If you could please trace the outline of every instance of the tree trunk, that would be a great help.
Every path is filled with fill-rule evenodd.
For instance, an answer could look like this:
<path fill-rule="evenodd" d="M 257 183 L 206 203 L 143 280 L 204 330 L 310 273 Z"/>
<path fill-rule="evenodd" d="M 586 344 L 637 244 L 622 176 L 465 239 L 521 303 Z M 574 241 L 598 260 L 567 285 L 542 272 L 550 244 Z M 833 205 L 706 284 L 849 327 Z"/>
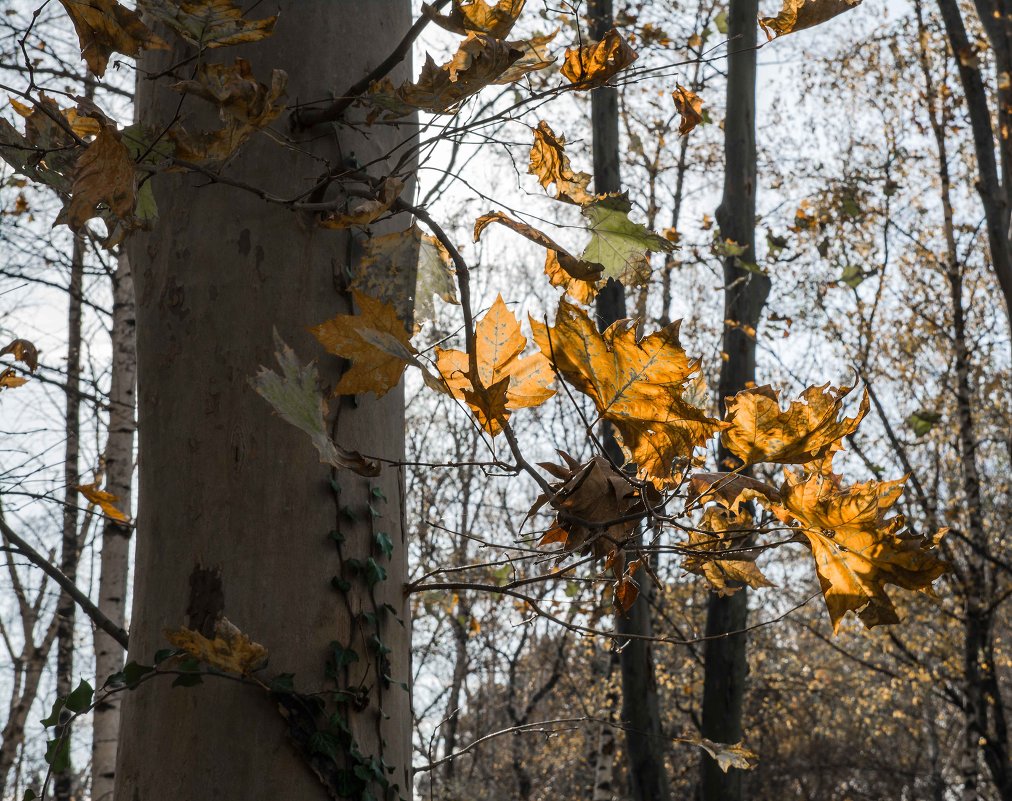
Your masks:
<path fill-rule="evenodd" d="M 756 36 L 757 0 L 731 0 L 727 31 L 729 43 L 725 137 L 725 177 L 722 199 L 716 213 L 721 236 L 745 247 L 741 261 L 755 262 L 756 155 L 755 132 Z M 702 736 L 720 743 L 737 744 L 742 738 L 742 722 L 747 663 L 745 630 L 748 610 L 747 588 L 742 587 L 731 596 L 710 595 L 707 613 L 702 724 Z M 755 382 L 756 329 L 770 288 L 769 278 L 742 268 L 735 257 L 724 261 L 725 299 L 725 321 L 722 360 L 718 390 L 722 412 L 724 400 Z M 732 768 L 725 774 L 705 752 L 702 758 L 701 798 L 705 801 L 736 801 L 743 797 L 742 772 Z M 717 450 L 721 469 L 733 468 L 725 460 L 734 458 L 722 446 Z"/>
<path fill-rule="evenodd" d="M 140 476 L 136 572 L 129 657 L 147 663 L 164 644 L 163 627 L 206 628 L 221 614 L 270 651 L 268 677 L 289 672 L 301 693 L 318 693 L 332 703 L 320 722 L 292 712 L 288 723 L 261 688 L 211 677 L 198 687 L 171 689 L 168 681 L 151 681 L 124 697 L 116 787 L 119 801 L 213 798 L 260 801 L 327 797 L 316 769 L 334 797 L 369 757 L 386 764 L 390 793 L 369 785 L 376 799 L 411 798 L 409 682 L 409 635 L 401 472 L 390 467 L 374 480 L 323 466 L 305 434 L 278 418 L 249 385 L 261 365 L 274 365 L 273 328 L 306 362 L 316 357 L 324 385 L 337 382 L 342 362 L 324 354 L 306 328 L 351 310 L 344 284 L 353 251 L 347 234 L 329 230 L 237 188 L 212 184 L 199 176 L 163 176 L 153 183 L 160 216 L 154 230 L 131 241 L 130 256 L 136 286 Z M 288 72 L 288 99 L 319 100 L 360 78 L 401 39 L 411 22 L 407 0 L 346 4 L 284 0 L 269 7 L 247 2 L 254 14 L 281 11 L 275 33 L 260 44 L 207 52 L 210 61 L 247 57 L 260 81 L 269 81 L 272 67 Z M 274 126 L 296 140 L 290 150 L 265 134 L 253 138 L 228 167 L 229 177 L 290 197 L 308 190 L 323 170 L 352 158 L 366 165 L 411 134 L 410 126 L 374 126 L 367 139 L 329 126 L 292 134 L 280 119 Z M 335 438 L 343 447 L 394 460 L 403 460 L 403 391 L 399 387 L 378 400 L 371 395 L 331 402 Z M 160 81 L 140 80 L 137 119 L 157 127 L 173 117 L 180 98 Z M 333 758 L 314 750 L 330 711 L 343 716 L 354 742 L 339 738 Z M 374 558 L 387 574 L 371 589 L 352 561 Z M 164 69 L 174 54 L 143 57 L 140 71 Z M 384 557 L 374 541 L 381 531 L 393 542 L 393 558 Z M 216 126 L 213 112 L 186 124 Z M 347 592 L 332 589 L 332 576 L 351 582 Z M 397 82 L 409 74 L 403 67 L 391 76 Z M 340 665 L 349 650 L 358 660 Z"/>
<path fill-rule="evenodd" d="M 136 360 L 135 317 L 133 282 L 128 259 L 121 254 L 113 281 L 112 356 L 108 437 L 105 452 L 106 490 L 118 498 L 118 507 L 128 516 L 131 511 L 134 458 Z M 104 521 L 101 549 L 98 604 L 100 611 L 121 628 L 126 628 L 126 601 L 128 589 L 129 551 L 132 527 L 108 518 Z M 120 721 L 120 696 L 115 694 L 95 707 L 93 714 L 92 770 L 91 801 L 112 801 L 114 788 L 117 744 Z M 96 686 L 101 687 L 107 678 L 121 669 L 123 664 L 123 648 L 106 633 L 96 628 L 94 636 L 96 667 Z"/>
<path fill-rule="evenodd" d="M 65 429 L 63 530 L 62 535 L 60 569 L 71 581 L 75 580 L 79 558 L 78 515 L 78 495 L 76 488 L 80 483 L 79 467 L 81 344 L 83 285 L 85 244 L 82 236 L 76 234 L 73 239 L 70 278 L 68 289 L 68 334 Z M 58 621 L 56 671 L 56 690 L 59 697 L 67 697 L 73 688 L 76 608 L 75 601 L 65 592 L 60 592 L 57 609 Z M 70 801 L 73 788 L 73 770 L 69 767 L 55 776 L 54 795 L 57 801 Z"/>
<path fill-rule="evenodd" d="M 626 756 L 631 796 L 634 801 L 664 801 L 669 795 L 664 760 L 665 751 L 651 643 L 642 637 L 652 635 L 649 605 L 651 589 L 649 576 L 643 571 L 639 580 L 641 584 L 640 595 L 626 614 L 616 613 L 616 630 L 619 635 L 635 635 L 631 640 L 620 639 L 620 664 L 622 680 L 622 722 L 626 735 Z M 592 92 L 593 163 L 595 192 L 616 192 L 621 190 L 619 135 L 618 94 L 614 87 L 599 87 Z M 627 315 L 624 287 L 610 278 L 598 295 L 596 305 L 598 324 L 601 330 Z M 612 0 L 595 0 L 590 4 L 591 36 L 599 40 L 612 25 Z M 602 422 L 602 437 L 606 453 L 614 463 L 621 465 L 624 460 L 610 424 Z M 634 550 L 641 542 L 638 536 L 630 545 Z"/>

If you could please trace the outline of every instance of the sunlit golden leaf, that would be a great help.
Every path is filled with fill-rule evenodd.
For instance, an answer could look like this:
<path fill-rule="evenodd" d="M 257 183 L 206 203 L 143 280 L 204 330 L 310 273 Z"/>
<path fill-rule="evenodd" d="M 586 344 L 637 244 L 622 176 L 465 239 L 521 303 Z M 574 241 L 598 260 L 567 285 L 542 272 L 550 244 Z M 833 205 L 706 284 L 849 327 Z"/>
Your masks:
<path fill-rule="evenodd" d="M 125 523 L 129 522 L 129 516 L 117 508 L 115 504 L 120 500 L 117 496 L 99 488 L 98 482 L 79 486 L 74 487 L 91 505 L 97 505 L 107 517 L 118 522 Z"/>
<path fill-rule="evenodd" d="M 407 365 L 413 362 L 416 352 L 409 339 L 408 331 L 392 306 L 353 289 L 353 298 L 361 313 L 353 315 L 338 315 L 332 319 L 309 329 L 329 353 L 351 360 L 351 367 L 343 375 L 334 390 L 335 395 L 346 395 L 373 392 L 379 398 L 397 384 Z"/>
<path fill-rule="evenodd" d="M 702 113 L 703 100 L 695 93 L 676 83 L 676 89 L 672 94 L 676 110 L 681 118 L 678 130 L 680 135 L 685 135 L 695 128 L 703 120 Z"/>
<path fill-rule="evenodd" d="M 80 42 L 81 54 L 92 73 L 100 77 L 104 75 L 111 54 L 117 52 L 135 58 L 142 49 L 161 49 L 168 46 L 144 24 L 137 13 L 112 0 L 59 0 L 72 20 Z"/>
<path fill-rule="evenodd" d="M 446 15 L 440 14 L 427 4 L 423 4 L 423 12 L 439 25 L 449 31 L 463 35 L 470 33 L 486 34 L 495 39 L 504 39 L 513 28 L 527 0 L 500 0 L 491 6 L 484 0 L 453 0 L 452 10 Z"/>
<path fill-rule="evenodd" d="M 769 39 L 809 28 L 827 21 L 832 18 L 859 5 L 862 0 L 783 0 L 782 8 L 776 17 L 760 17 L 760 24 Z"/>
<path fill-rule="evenodd" d="M 886 482 L 869 482 L 841 488 L 837 477 L 816 473 L 805 476 L 788 471 L 780 492 L 784 503 L 771 507 L 778 518 L 789 525 L 797 525 L 811 546 L 820 583 L 835 632 L 847 611 L 855 611 L 867 627 L 899 622 L 898 614 L 884 588 L 884 584 L 893 584 L 908 590 L 930 591 L 930 584 L 947 570 L 947 564 L 941 560 L 935 547 L 944 530 L 929 539 L 904 531 L 905 521 L 901 515 L 885 516 L 902 492 L 903 479 Z"/>
<path fill-rule="evenodd" d="M 267 665 L 268 653 L 265 647 L 253 641 L 225 618 L 217 621 L 214 639 L 208 639 L 198 632 L 184 627 L 163 630 L 163 634 L 171 645 L 212 668 L 237 675 L 247 675 L 263 668 Z"/>
<path fill-rule="evenodd" d="M 617 30 L 613 28 L 607 32 L 602 40 L 583 46 L 566 50 L 564 61 L 561 71 L 566 78 L 581 89 L 587 89 L 604 84 L 612 77 L 632 64 L 638 58 L 636 53 Z"/>
<path fill-rule="evenodd" d="M 674 323 L 637 341 L 634 321 L 621 319 L 601 334 L 587 313 L 562 299 L 553 328 L 532 320 L 535 341 L 565 379 L 592 399 L 601 418 L 610 421 L 616 428 L 616 437 L 628 461 L 636 464 L 640 474 L 662 486 L 676 479 L 680 464 L 724 426 L 718 421 L 707 417 L 703 410 L 690 406 L 683 398 L 685 385 L 699 369 L 698 361 L 689 359 L 678 342 L 678 323 Z"/>
<path fill-rule="evenodd" d="M 866 391 L 855 417 L 839 419 L 845 398 L 852 387 L 835 388 L 827 384 L 819 387 L 809 387 L 802 393 L 801 400 L 792 401 L 787 410 L 781 410 L 777 393 L 769 385 L 745 390 L 726 400 L 726 420 L 729 425 L 721 436 L 728 450 L 747 464 L 763 462 L 789 464 L 803 464 L 817 460 L 842 449 L 841 440 L 854 432 L 870 408 Z"/>
<path fill-rule="evenodd" d="M 566 142 L 564 137 L 556 135 L 546 121 L 540 121 L 534 132 L 534 141 L 530 153 L 528 173 L 537 176 L 540 185 L 547 190 L 554 183 L 556 187 L 555 198 L 580 205 L 596 201 L 598 196 L 587 191 L 592 176 L 584 172 L 577 173 L 572 170 L 569 159 L 564 150 Z"/>
<path fill-rule="evenodd" d="M 436 348 L 437 369 L 455 397 L 463 398 L 475 409 L 483 412 L 478 418 L 484 429 L 494 436 L 501 430 L 501 423 L 487 411 L 494 408 L 501 412 L 504 420 L 512 410 L 538 406 L 556 393 L 551 387 L 554 376 L 548 361 L 542 353 L 534 353 L 526 357 L 521 356 L 528 341 L 520 331 L 519 321 L 498 295 L 493 305 L 476 325 L 475 338 L 478 378 L 487 393 L 475 392 L 471 382 L 468 356 L 464 351 Z M 505 387 L 505 392 L 492 392 L 492 387 Z M 466 393 L 470 393 L 481 403 L 472 403 Z M 505 403 L 500 400 L 499 395 L 504 395 Z"/>

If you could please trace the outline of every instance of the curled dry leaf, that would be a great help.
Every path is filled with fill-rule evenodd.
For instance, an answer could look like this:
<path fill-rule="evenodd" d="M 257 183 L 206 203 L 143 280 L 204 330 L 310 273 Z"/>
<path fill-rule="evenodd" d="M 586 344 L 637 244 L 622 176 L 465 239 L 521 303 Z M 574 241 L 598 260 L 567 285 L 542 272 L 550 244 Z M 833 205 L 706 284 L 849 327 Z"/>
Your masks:
<path fill-rule="evenodd" d="M 306 365 L 300 364 L 295 353 L 274 331 L 275 355 L 281 369 L 280 375 L 263 366 L 250 383 L 257 392 L 270 403 L 281 418 L 300 429 L 309 436 L 320 457 L 320 461 L 338 468 L 345 468 L 365 476 L 379 476 L 380 468 L 378 463 L 363 456 L 358 452 L 345 449 L 334 443 L 329 434 L 326 421 L 328 408 L 319 386 L 318 374 L 315 365 L 311 362 Z"/>
<path fill-rule="evenodd" d="M 461 0 L 453 0 L 452 8 L 449 14 L 444 15 L 437 12 L 428 4 L 423 4 L 423 13 L 446 30 L 463 35 L 474 33 L 485 34 L 495 39 L 503 39 L 511 32 L 527 0 L 500 0 L 491 6 L 484 0 L 472 0 L 468 2 Z"/>
<path fill-rule="evenodd" d="M 691 552 L 683 559 L 682 569 L 706 578 L 712 589 L 722 596 L 732 595 L 744 585 L 757 589 L 774 585 L 763 574 L 756 564 L 754 551 L 746 550 L 750 534 L 755 530 L 752 519 L 746 510 L 736 513 L 725 508 L 713 506 L 705 510 L 699 530 L 690 530 L 685 548 Z"/>
<path fill-rule="evenodd" d="M 760 463 L 803 464 L 821 459 L 842 449 L 841 440 L 854 432 L 869 409 L 869 398 L 865 391 L 858 413 L 854 417 L 838 419 L 843 407 L 843 401 L 853 387 L 835 388 L 828 385 L 807 387 L 799 400 L 792 401 L 787 410 L 781 410 L 777 392 L 768 385 L 742 391 L 727 400 L 725 421 L 729 424 L 721 436 L 724 446 L 746 464 Z"/>
<path fill-rule="evenodd" d="M 506 43 L 514 50 L 521 51 L 523 55 L 517 60 L 492 83 L 499 85 L 514 83 L 530 73 L 547 69 L 555 63 L 555 58 L 549 54 L 547 47 L 554 39 L 558 33 L 557 29 L 548 34 L 537 35 L 525 40 L 510 41 Z"/>
<path fill-rule="evenodd" d="M 0 390 L 11 388 L 16 388 L 22 386 L 28 382 L 28 379 L 17 374 L 13 368 L 7 366 L 0 374 Z"/>
<path fill-rule="evenodd" d="M 371 392 L 380 398 L 398 384 L 407 364 L 415 362 L 416 351 L 410 342 L 408 330 L 391 305 L 354 290 L 352 295 L 361 313 L 354 315 L 340 315 L 309 329 L 329 353 L 351 360 L 351 367 L 343 375 L 334 390 L 334 395 L 348 395 Z"/>
<path fill-rule="evenodd" d="M 142 49 L 163 49 L 167 47 L 166 43 L 154 34 L 141 20 L 138 14 L 113 0 L 59 0 L 69 16 L 79 38 L 81 54 L 93 74 L 100 77 L 104 75 L 110 57 L 115 51 L 131 57 L 136 57 Z"/>
<path fill-rule="evenodd" d="M 723 425 L 683 399 L 686 384 L 699 369 L 698 361 L 689 359 L 678 341 L 678 323 L 674 323 L 637 341 L 634 320 L 620 320 L 601 333 L 585 311 L 563 300 L 560 304 L 553 328 L 532 320 L 534 339 L 562 376 L 577 389 L 592 398 L 601 419 L 609 420 L 616 428 L 616 438 L 629 462 L 636 464 L 640 475 L 663 487 L 677 480 L 679 469 L 692 455 L 694 448 L 704 445 Z"/>
<path fill-rule="evenodd" d="M 115 495 L 99 488 L 97 483 L 76 486 L 75 489 L 92 505 L 97 505 L 107 517 L 121 523 L 129 523 L 129 516 L 114 506 L 120 499 Z"/>
<path fill-rule="evenodd" d="M 706 751 L 714 760 L 720 769 L 726 774 L 731 767 L 741 770 L 751 770 L 759 764 L 758 756 L 752 751 L 744 746 L 742 742 L 731 744 L 718 743 L 708 739 L 699 737 L 691 738 L 676 738 L 681 742 L 699 747 Z"/>
<path fill-rule="evenodd" d="M 31 342 L 25 339 L 14 339 L 0 351 L 0 356 L 9 354 L 13 355 L 14 359 L 21 362 L 27 366 L 30 372 L 34 373 L 38 366 L 38 351 L 35 345 Z"/>
<path fill-rule="evenodd" d="M 638 58 L 637 54 L 616 29 L 612 28 L 605 35 L 601 41 L 591 43 L 585 46 L 567 49 L 561 71 L 564 77 L 581 89 L 589 89 L 604 84 L 612 77 L 632 64 Z"/>
<path fill-rule="evenodd" d="M 769 40 L 779 36 L 809 28 L 827 21 L 832 18 L 859 5 L 862 0 L 784 0 L 781 10 L 776 17 L 761 17 L 759 23 Z"/>
<path fill-rule="evenodd" d="M 784 523 L 797 526 L 811 547 L 821 587 L 835 632 L 847 611 L 855 611 L 867 627 L 900 622 L 895 608 L 884 588 L 884 584 L 893 584 L 908 590 L 930 591 L 932 582 L 949 568 L 934 549 L 945 530 L 938 531 L 932 539 L 918 536 L 904 530 L 905 521 L 902 515 L 886 516 L 901 494 L 905 479 L 886 482 L 872 481 L 841 488 L 838 476 L 817 473 L 802 475 L 787 471 L 785 481 L 781 488 L 782 504 L 772 506 L 772 511 Z"/>
<path fill-rule="evenodd" d="M 132 218 L 137 194 L 137 183 L 135 165 L 114 124 L 102 124 L 99 134 L 80 156 L 74 168 L 71 199 L 57 218 L 57 223 L 65 223 L 74 231 L 80 230 L 88 220 L 100 214 L 101 209 L 105 209 L 114 220 L 126 221 Z"/>
<path fill-rule="evenodd" d="M 245 59 L 237 58 L 233 65 L 215 64 L 200 64 L 194 79 L 178 82 L 172 87 L 175 91 L 203 98 L 217 107 L 225 126 L 215 131 L 191 133 L 181 126 L 174 126 L 169 132 L 178 159 L 194 162 L 221 161 L 228 158 L 255 133 L 268 125 L 283 112 L 287 74 L 281 70 L 273 69 L 270 87 L 262 83 L 253 76 L 251 65 Z"/>
<path fill-rule="evenodd" d="M 188 628 L 165 629 L 163 633 L 168 642 L 174 647 L 214 669 L 242 676 L 248 675 L 267 666 L 268 654 L 266 647 L 253 641 L 225 618 L 217 620 L 214 639 L 209 639 L 198 632 Z"/>
<path fill-rule="evenodd" d="M 468 356 L 464 351 L 436 348 L 438 371 L 454 396 L 466 400 L 476 412 L 479 422 L 486 431 L 494 436 L 503 428 L 498 418 L 507 419 L 513 409 L 537 407 L 556 393 L 551 387 L 554 377 L 550 364 L 542 353 L 536 352 L 526 357 L 520 357 L 528 341 L 520 331 L 519 322 L 503 301 L 500 295 L 475 327 L 475 340 L 478 376 L 481 387 L 476 391 L 472 385 Z"/>
<path fill-rule="evenodd" d="M 459 103 L 492 83 L 523 56 L 523 52 L 512 47 L 506 42 L 481 34 L 470 34 L 450 60 L 439 67 L 427 53 L 419 79 L 414 83 L 406 82 L 399 87 L 397 94 L 401 101 L 413 107 L 435 114 L 446 113 L 454 110 Z"/>
<path fill-rule="evenodd" d="M 676 89 L 672 94 L 676 110 L 681 118 L 678 130 L 679 134 L 684 136 L 696 127 L 703 120 L 702 113 L 703 100 L 695 93 L 676 83 Z"/>
<path fill-rule="evenodd" d="M 735 514 L 739 512 L 741 504 L 753 500 L 760 499 L 770 502 L 780 502 L 780 496 L 777 488 L 751 477 L 734 473 L 716 472 L 696 472 L 690 478 L 687 495 L 686 506 L 716 502 Z"/>
<path fill-rule="evenodd" d="M 564 137 L 556 135 L 546 121 L 540 121 L 534 132 L 534 142 L 530 151 L 528 173 L 537 176 L 540 185 L 547 190 L 554 183 L 556 187 L 556 199 L 581 205 L 597 200 L 598 196 L 587 191 L 593 176 L 584 172 L 574 172 L 564 149 L 566 142 Z"/>
<path fill-rule="evenodd" d="M 363 227 L 369 225 L 389 210 L 399 197 L 404 188 L 404 182 L 393 175 L 382 182 L 374 198 L 355 201 L 354 206 L 349 208 L 347 213 L 339 215 L 330 214 L 321 220 L 321 225 L 333 229 L 345 229 L 357 226 Z"/>
<path fill-rule="evenodd" d="M 215 48 L 257 42 L 271 35 L 277 20 L 277 16 L 251 20 L 245 18 L 241 6 L 234 0 L 138 0 L 138 6 L 153 18 L 165 24 L 186 41 L 200 48 Z"/>

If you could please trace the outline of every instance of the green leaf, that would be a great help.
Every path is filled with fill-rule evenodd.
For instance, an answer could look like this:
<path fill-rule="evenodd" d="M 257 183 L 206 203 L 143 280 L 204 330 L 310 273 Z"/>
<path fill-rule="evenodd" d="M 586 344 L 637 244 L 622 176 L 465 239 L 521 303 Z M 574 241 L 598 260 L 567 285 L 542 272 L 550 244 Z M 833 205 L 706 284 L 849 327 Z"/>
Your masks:
<path fill-rule="evenodd" d="M 671 251 L 674 247 L 673 243 L 629 219 L 630 204 L 625 195 L 607 198 L 585 206 L 582 212 L 590 221 L 589 231 L 591 239 L 581 256 L 583 260 L 601 264 L 604 269 L 604 277 L 618 280 L 627 285 L 644 283 L 649 277 L 649 268 L 646 261 L 646 252 Z"/>
<path fill-rule="evenodd" d="M 918 410 L 907 417 L 905 422 L 917 438 L 922 437 L 929 433 L 936 424 L 941 421 L 942 417 L 940 413 L 928 410 Z"/>
<path fill-rule="evenodd" d="M 31 789 L 26 789 L 22 797 L 22 801 L 34 801 L 39 798 L 35 791 Z"/>
<path fill-rule="evenodd" d="M 356 452 L 343 449 L 332 441 L 328 433 L 325 421 L 327 404 L 318 385 L 318 375 L 314 363 L 301 366 L 294 351 L 284 343 L 275 330 L 274 335 L 276 351 L 275 355 L 282 371 L 280 375 L 262 366 L 259 374 L 251 380 L 252 387 L 270 403 L 281 417 L 307 434 L 320 455 L 320 461 L 338 468 L 348 468 L 361 475 L 376 476 L 380 471 L 380 465 Z"/>
<path fill-rule="evenodd" d="M 365 562 L 365 574 L 366 580 L 370 588 L 387 578 L 387 571 L 371 557 Z"/>
<path fill-rule="evenodd" d="M 348 592 L 351 588 L 351 583 L 345 579 L 334 575 L 331 580 L 331 584 L 332 588 L 340 592 Z"/>
<path fill-rule="evenodd" d="M 170 686 L 173 687 L 190 687 L 200 685 L 203 683 L 202 676 L 198 673 L 186 673 L 177 676 Z"/>
<path fill-rule="evenodd" d="M 848 265 L 843 269 L 839 281 L 854 289 L 861 284 L 867 277 L 864 272 L 860 267 L 853 265 Z"/>
<path fill-rule="evenodd" d="M 338 742 L 335 736 L 326 731 L 316 731 L 310 737 L 308 743 L 310 753 L 323 755 L 336 762 L 338 751 Z"/>
<path fill-rule="evenodd" d="M 45 757 L 45 761 L 50 767 L 52 773 L 60 773 L 66 771 L 70 766 L 70 738 L 65 736 L 48 741 Z"/>
<path fill-rule="evenodd" d="M 392 557 L 393 548 L 393 544 L 388 534 L 384 532 L 376 532 L 374 538 L 378 548 L 388 558 Z"/>
<path fill-rule="evenodd" d="M 146 665 L 139 664 L 135 662 L 130 662 L 122 669 L 123 682 L 127 687 L 132 688 L 136 686 L 142 677 L 150 673 L 154 672 L 154 667 Z M 160 651 L 155 655 L 157 659 L 162 652 Z"/>
<path fill-rule="evenodd" d="M 282 673 L 272 679 L 270 683 L 270 689 L 272 693 L 290 694 L 295 692 L 294 678 L 294 674 L 290 673 Z"/>
<path fill-rule="evenodd" d="M 714 19 L 714 23 L 719 33 L 726 35 L 728 31 L 728 10 L 723 10 L 717 14 Z"/>
<path fill-rule="evenodd" d="M 54 703 L 49 716 L 41 720 L 41 722 L 46 728 L 58 726 L 61 721 L 61 713 L 65 704 L 65 699 L 61 698 L 57 698 Z"/>
<path fill-rule="evenodd" d="M 87 681 L 82 680 L 76 689 L 71 692 L 66 701 L 65 708 L 72 712 L 77 713 L 84 712 L 90 708 L 94 692 L 92 686 Z"/>
<path fill-rule="evenodd" d="M 352 649 L 346 648 L 336 641 L 332 641 L 330 647 L 331 647 L 330 664 L 335 668 L 340 668 L 359 661 L 359 655 Z"/>

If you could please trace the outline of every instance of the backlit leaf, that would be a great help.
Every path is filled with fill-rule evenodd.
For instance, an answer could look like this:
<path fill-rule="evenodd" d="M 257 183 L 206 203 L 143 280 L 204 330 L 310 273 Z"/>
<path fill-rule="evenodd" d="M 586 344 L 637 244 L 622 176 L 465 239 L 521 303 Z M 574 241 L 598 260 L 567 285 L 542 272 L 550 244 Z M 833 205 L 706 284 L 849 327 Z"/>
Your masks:
<path fill-rule="evenodd" d="M 581 89 L 587 89 L 604 84 L 612 77 L 629 66 L 637 59 L 637 55 L 618 31 L 613 28 L 608 31 L 600 42 L 593 42 L 587 45 L 566 50 L 562 71 L 563 76 Z"/>
<path fill-rule="evenodd" d="M 484 0 L 453 0 L 452 10 L 446 15 L 438 14 L 427 4 L 423 4 L 423 12 L 439 25 L 452 32 L 465 35 L 471 32 L 485 34 L 496 39 L 504 39 L 513 28 L 527 0 L 500 0 L 491 6 Z"/>
<path fill-rule="evenodd" d="M 118 509 L 115 504 L 120 500 L 117 496 L 99 488 L 98 482 L 74 487 L 91 505 L 97 505 L 107 517 L 121 523 L 129 523 L 129 516 Z"/>
<path fill-rule="evenodd" d="M 676 83 L 676 89 L 672 94 L 676 110 L 681 118 L 678 130 L 680 135 L 685 135 L 695 128 L 703 120 L 702 113 L 703 101 L 697 94 Z"/>
<path fill-rule="evenodd" d="M 587 191 L 592 176 L 584 172 L 574 173 L 564 149 L 566 142 L 564 137 L 556 135 L 546 121 L 540 121 L 534 132 L 534 142 L 530 152 L 528 173 L 537 176 L 541 186 L 547 190 L 554 183 L 556 187 L 556 199 L 582 205 L 592 202 L 599 197 Z"/>
<path fill-rule="evenodd" d="M 492 83 L 498 84 L 507 84 L 514 83 L 530 73 L 547 69 L 553 65 L 556 59 L 549 54 L 547 47 L 554 39 L 558 33 L 557 29 L 548 34 L 537 35 L 525 40 L 510 41 L 506 43 L 514 50 L 521 51 L 523 55 L 517 60 Z"/>
<path fill-rule="evenodd" d="M 600 264 L 604 267 L 604 277 L 616 279 L 627 285 L 644 283 L 649 277 L 649 268 L 646 258 L 647 252 L 667 252 L 674 249 L 674 243 L 652 232 L 644 226 L 629 219 L 630 204 L 624 196 L 608 197 L 585 206 L 582 213 L 590 220 L 591 239 L 581 256 L 583 260 Z"/>
<path fill-rule="evenodd" d="M 776 17 L 760 17 L 760 24 L 769 39 L 813 27 L 857 6 L 863 0 L 783 0 L 782 8 Z"/>

